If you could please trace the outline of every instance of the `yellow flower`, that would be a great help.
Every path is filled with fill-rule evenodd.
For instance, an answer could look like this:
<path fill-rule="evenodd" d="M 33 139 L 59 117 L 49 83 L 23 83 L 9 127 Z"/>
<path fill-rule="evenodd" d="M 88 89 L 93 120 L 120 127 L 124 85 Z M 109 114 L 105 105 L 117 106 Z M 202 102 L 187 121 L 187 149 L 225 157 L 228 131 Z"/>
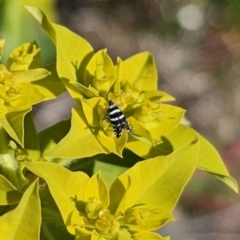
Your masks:
<path fill-rule="evenodd" d="M 40 64 L 40 58 L 39 54 L 40 48 L 34 43 L 28 43 L 24 44 L 16 49 L 11 53 L 6 66 L 0 63 L 0 119 L 1 119 L 0 123 L 8 133 L 11 137 L 21 144 L 23 143 L 23 132 L 22 125 L 24 117 L 31 109 L 33 105 L 40 102 L 44 100 L 47 96 L 40 91 L 38 87 L 31 83 L 32 82 L 44 78 L 50 74 L 46 69 L 40 68 L 32 68 Z M 3 51 L 4 40 L 0 40 L 0 59 L 1 59 Z"/>
<path fill-rule="evenodd" d="M 157 90 L 158 84 L 158 78 L 154 58 L 150 53 L 146 52 L 137 54 L 125 60 L 117 59 L 117 64 L 114 66 L 112 59 L 108 56 L 106 48 L 95 53 L 92 47 L 86 40 L 70 31 L 62 26 L 51 23 L 44 14 L 38 13 L 42 16 L 41 21 L 46 21 L 47 25 L 43 26 L 49 34 L 56 46 L 57 54 L 57 72 L 63 83 L 78 106 L 72 110 L 72 117 L 71 128 L 68 134 L 52 149 L 48 153 L 48 157 L 58 157 L 70 159 L 75 158 L 82 158 L 104 153 L 112 153 L 122 156 L 123 149 L 126 147 L 142 157 L 139 146 L 137 148 L 137 143 L 146 142 L 150 142 L 150 148 L 161 142 L 161 136 L 173 130 L 179 123 L 185 111 L 170 105 L 163 105 L 162 102 L 174 100 L 171 96 L 166 93 Z M 131 127 L 131 131 L 127 132 L 123 128 L 121 136 L 118 140 L 113 133 L 113 129 L 106 115 L 108 108 L 107 101 L 110 99 L 121 110 Z M 154 109 L 149 105 L 157 106 L 158 109 Z M 35 15 L 35 10 L 28 8 Z M 75 46 L 74 51 L 72 51 L 72 46 Z M 68 41 L 64 41 L 67 37 Z"/>
<path fill-rule="evenodd" d="M 48 185 L 50 191 L 59 208 L 68 231 L 80 239 L 84 237 L 105 240 L 139 240 L 145 237 L 145 239 L 167 239 L 151 231 L 153 231 L 161 227 L 170 220 L 173 219 L 171 212 L 176 200 L 176 196 L 174 201 L 168 202 L 166 198 L 166 193 L 155 193 L 151 190 L 157 189 L 165 185 L 166 176 L 159 173 L 150 178 L 147 172 L 143 174 L 143 180 L 141 177 L 142 169 L 160 162 L 158 158 L 139 163 L 136 167 L 131 168 L 116 179 L 109 190 L 105 182 L 102 178 L 99 172 L 95 174 L 90 178 L 84 172 L 71 172 L 55 164 L 44 162 L 25 163 L 27 169 L 44 179 Z M 55 181 L 49 173 L 51 172 L 59 181 Z M 162 202 L 162 206 L 158 204 L 158 202 Z M 179 180 L 178 184 L 184 180 Z M 157 168 L 155 172 L 159 172 Z M 183 175 L 183 179 L 187 177 Z M 168 161 L 163 159 L 163 162 Z"/>

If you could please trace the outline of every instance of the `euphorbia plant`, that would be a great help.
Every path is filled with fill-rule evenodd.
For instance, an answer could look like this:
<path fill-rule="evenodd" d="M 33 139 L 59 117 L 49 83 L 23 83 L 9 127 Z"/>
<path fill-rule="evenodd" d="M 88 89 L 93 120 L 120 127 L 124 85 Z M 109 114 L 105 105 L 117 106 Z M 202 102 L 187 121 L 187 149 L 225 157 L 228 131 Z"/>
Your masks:
<path fill-rule="evenodd" d="M 82 239 L 114 239 L 118 240 L 143 239 L 170 239 L 159 234 L 155 231 L 172 219 L 172 212 L 185 186 L 190 179 L 196 168 L 200 168 L 221 180 L 235 191 L 238 191 L 236 182 L 229 174 L 219 155 L 212 145 L 195 131 L 181 123 L 185 110 L 167 103 L 175 99 L 171 95 L 157 89 L 157 72 L 153 56 L 146 52 L 137 54 L 125 60 L 118 58 L 115 65 L 105 49 L 95 52 L 87 41 L 64 27 L 50 22 L 46 16 L 36 8 L 28 7 L 28 9 L 49 35 L 56 47 L 56 64 L 40 69 L 41 61 L 35 59 L 39 51 L 35 43 L 24 45 L 13 52 L 14 61 L 10 60 L 6 69 L 2 64 L 0 70 L 0 87 L 5 91 L 1 96 L 1 137 L 0 156 L 1 164 L 0 187 L 0 205 L 13 207 L 2 207 L 0 239 Z M 31 106 L 43 100 L 48 100 L 62 93 L 65 88 L 76 102 L 70 121 L 60 122 L 38 133 L 35 130 L 31 112 Z M 123 118 L 130 124 L 131 132 L 120 128 L 121 136 L 114 134 L 110 113 L 108 100 L 112 101 L 120 111 L 121 117 L 114 118 L 117 123 Z M 12 92 L 8 83 L 11 78 L 19 85 L 13 98 L 7 98 Z M 23 57 L 19 49 L 23 49 L 25 62 L 21 66 L 17 64 Z M 28 92 L 24 95 L 24 85 L 28 86 Z M 31 47 L 32 51 L 25 50 Z"/>

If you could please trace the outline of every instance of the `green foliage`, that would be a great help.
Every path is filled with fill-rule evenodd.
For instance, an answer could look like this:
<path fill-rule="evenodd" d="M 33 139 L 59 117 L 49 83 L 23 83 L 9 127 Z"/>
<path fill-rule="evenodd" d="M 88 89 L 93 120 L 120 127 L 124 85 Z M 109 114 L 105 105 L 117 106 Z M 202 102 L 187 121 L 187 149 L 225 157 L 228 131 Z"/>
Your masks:
<path fill-rule="evenodd" d="M 34 181 L 28 188 L 24 193 L 17 207 L 8 213 L 1 216 L 0 221 L 1 226 L 0 239 L 19 239 L 23 238 L 30 239 L 39 239 L 40 230 L 41 214 L 40 201 L 38 191 L 38 181 Z"/>
<path fill-rule="evenodd" d="M 13 207 L 3 209 L 4 213 L 0 218 L 1 226 L 0 239 L 61 239 L 94 239 L 98 240 L 111 239 L 115 240 L 146 239 L 167 239 L 154 232 L 169 221 L 174 220 L 172 213 L 184 188 L 192 176 L 196 168 L 206 171 L 226 184 L 236 192 L 239 190 L 235 181 L 230 175 L 215 148 L 194 130 L 181 123 L 185 110 L 167 103 L 175 99 L 165 92 L 157 90 L 158 76 L 153 56 L 146 52 L 137 54 L 125 60 L 118 58 L 115 66 L 106 49 L 95 52 L 87 41 L 61 26 L 50 22 L 46 16 L 36 8 L 28 7 L 28 11 L 33 15 L 52 40 L 56 48 L 56 63 L 49 66 L 42 66 L 40 47 L 34 42 L 24 44 L 12 51 L 5 65 L 1 62 L 0 71 L 0 205 Z M 54 98 L 66 90 L 76 102 L 70 120 L 59 122 L 37 134 L 31 112 L 33 105 Z M 121 109 L 132 129 L 131 134 L 123 129 L 121 137 L 115 137 L 110 121 L 106 119 L 108 108 L 108 99 L 110 99 Z M 0 58 L 3 53 L 5 40 L 0 40 Z"/>

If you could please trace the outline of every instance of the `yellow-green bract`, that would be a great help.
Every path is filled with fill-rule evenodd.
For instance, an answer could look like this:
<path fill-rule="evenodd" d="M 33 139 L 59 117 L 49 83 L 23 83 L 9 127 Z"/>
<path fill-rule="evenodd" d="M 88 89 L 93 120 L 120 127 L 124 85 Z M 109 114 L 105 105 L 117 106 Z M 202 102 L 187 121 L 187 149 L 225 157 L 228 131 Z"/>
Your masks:
<path fill-rule="evenodd" d="M 171 213 L 176 204 L 181 193 L 184 187 L 192 175 L 196 166 L 199 147 L 198 142 L 190 146 L 181 148 L 167 156 L 163 156 L 150 159 L 138 163 L 118 177 L 114 182 L 109 191 L 99 172 L 89 178 L 85 173 L 79 172 L 71 172 L 55 164 L 41 162 L 29 163 L 25 166 L 31 171 L 45 180 L 53 197 L 57 204 L 67 228 L 70 233 L 79 236 L 79 238 L 89 235 L 87 239 L 91 239 L 95 236 L 102 237 L 102 239 L 147 239 L 146 236 L 155 239 L 165 239 L 150 231 L 155 230 L 162 226 L 168 221 L 173 219 Z M 120 238 L 121 233 L 126 238 Z"/>

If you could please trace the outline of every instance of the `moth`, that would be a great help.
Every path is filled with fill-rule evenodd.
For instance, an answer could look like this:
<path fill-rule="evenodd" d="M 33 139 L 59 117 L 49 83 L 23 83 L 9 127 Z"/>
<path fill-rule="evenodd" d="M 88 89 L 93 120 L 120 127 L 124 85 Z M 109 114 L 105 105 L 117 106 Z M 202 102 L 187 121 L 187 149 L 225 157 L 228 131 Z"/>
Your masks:
<path fill-rule="evenodd" d="M 109 107 L 107 111 L 108 117 L 110 121 L 113 128 L 113 131 L 116 137 L 118 138 L 121 136 L 123 129 L 126 129 L 128 133 L 129 132 L 133 131 L 127 120 L 126 119 L 125 115 L 123 113 L 119 108 L 112 100 L 108 100 L 108 103 Z"/>

